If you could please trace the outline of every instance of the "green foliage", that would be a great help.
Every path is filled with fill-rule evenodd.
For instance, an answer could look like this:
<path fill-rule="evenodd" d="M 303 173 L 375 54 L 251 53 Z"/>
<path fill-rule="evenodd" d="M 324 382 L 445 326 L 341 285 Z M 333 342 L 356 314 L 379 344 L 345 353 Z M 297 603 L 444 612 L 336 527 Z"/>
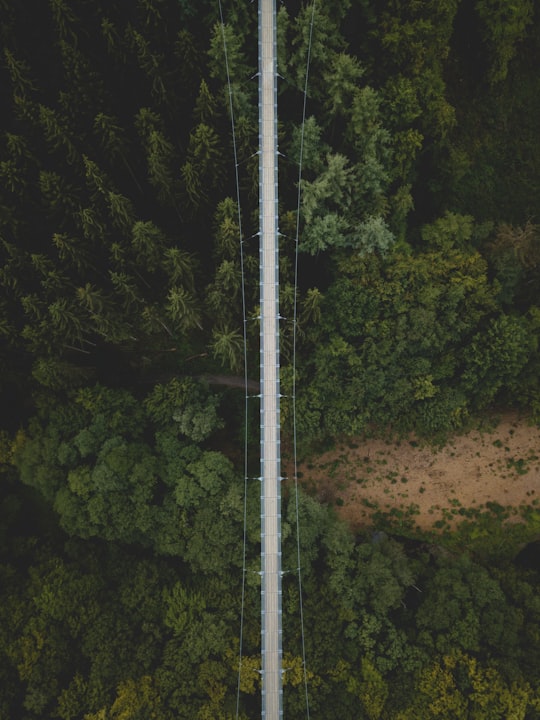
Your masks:
<path fill-rule="evenodd" d="M 480 408 L 487 406 L 492 402 L 503 387 L 508 394 L 512 398 L 520 385 L 519 378 L 536 347 L 536 342 L 525 319 L 504 315 L 490 321 L 486 331 L 474 336 L 464 354 L 465 368 L 462 377 L 464 388 L 468 395 L 474 399 Z"/>
<path fill-rule="evenodd" d="M 535 302 L 535 293 L 538 283 L 538 268 L 540 264 L 540 238 L 537 226 L 528 221 L 523 227 L 515 227 L 507 223 L 500 224 L 494 237 L 490 237 L 486 245 L 486 253 L 493 267 L 501 286 L 500 299 L 505 306 L 515 305 L 519 308 L 526 308 Z"/>
<path fill-rule="evenodd" d="M 54 507 L 64 529 L 83 538 L 96 537 L 152 547 L 157 553 L 179 555 L 187 561 L 207 571 L 237 562 L 235 555 L 239 536 L 235 532 L 241 513 L 239 490 L 229 461 L 217 451 L 205 451 L 193 444 L 207 438 L 221 424 L 216 412 L 217 399 L 208 395 L 198 383 L 172 381 L 168 386 L 158 386 L 142 404 L 125 391 L 110 391 L 103 388 L 87 389 L 76 394 L 73 403 L 43 412 L 42 424 L 34 421 L 29 436 L 18 449 L 15 458 L 23 482 L 39 490 Z M 227 529 L 216 522 L 215 512 L 227 523 Z M 208 553 L 210 547 L 220 548 L 218 553 Z"/>
<path fill-rule="evenodd" d="M 227 393 L 222 400 L 194 377 L 225 367 L 237 373 L 246 355 L 251 379 L 259 346 L 258 303 L 258 200 L 256 4 L 231 0 L 222 27 L 210 0 L 139 0 L 135 3 L 68 0 L 0 0 L 2 42 L 0 148 L 0 388 L 9 428 L 26 427 L 0 456 L 0 716 L 33 720 L 223 719 L 234 716 L 240 591 L 245 580 L 244 654 L 240 718 L 259 714 L 259 486 L 250 482 L 245 500 L 238 472 L 219 447 L 236 456 L 237 402 Z M 279 145 L 280 278 L 282 387 L 290 393 L 295 372 L 298 440 L 303 445 L 343 434 L 413 429 L 428 436 L 462 426 L 469 414 L 515 403 L 540 415 L 538 174 L 539 18 L 531 1 L 349 2 L 323 4 L 304 3 L 281 3 L 278 9 Z M 312 712 L 321 718 L 535 718 L 539 715 L 540 615 L 537 572 L 512 563 L 513 545 L 531 532 L 480 517 L 443 546 L 350 534 L 326 506 L 299 492 L 298 507 L 309 689 Z M 303 714 L 302 640 L 297 621 L 300 601 L 296 573 L 283 574 L 286 716 Z M 285 482 L 282 514 L 283 568 L 297 569 L 296 500 Z M 308 45 L 313 30 L 304 129 L 300 127 Z M 298 292 L 296 366 L 291 368 L 293 300 Z M 233 165 L 229 99 L 234 109 L 238 166 Z M 284 448 L 291 421 L 291 400 L 283 397 Z M 294 258 L 298 189 L 300 200 L 299 267 Z M 245 576 L 242 555 L 244 501 L 247 507 Z M 240 241 L 243 249 L 244 297 L 241 292 Z M 247 349 L 241 331 L 246 301 Z M 243 229 L 240 239 L 236 171 Z M 224 39 L 231 80 L 227 87 Z"/>
<path fill-rule="evenodd" d="M 225 326 L 222 328 L 216 328 L 213 332 L 212 352 L 215 358 L 220 360 L 223 365 L 230 367 L 232 371 L 237 371 L 241 368 L 242 362 L 242 355 L 244 338 L 242 334 L 237 330 Z"/>
<path fill-rule="evenodd" d="M 433 223 L 425 226 L 421 229 L 421 235 L 423 243 L 429 248 L 435 250 L 449 250 L 455 248 L 465 249 L 470 243 L 473 234 L 474 220 L 473 216 L 461 216 L 447 211 L 443 217 L 438 219 Z"/>
<path fill-rule="evenodd" d="M 175 378 L 166 385 L 157 385 L 145 400 L 145 409 L 153 423 L 160 428 L 170 428 L 173 420 L 179 432 L 186 437 L 198 443 L 207 438 L 217 429 L 223 426 L 217 412 L 219 398 L 208 394 L 203 385 L 187 378 L 181 382 Z"/>
<path fill-rule="evenodd" d="M 485 41 L 489 49 L 491 65 L 489 75 L 491 82 L 496 83 L 500 82 L 507 77 L 509 63 L 516 54 L 518 43 L 524 40 L 528 26 L 532 23 L 534 10 L 533 3 L 529 0 L 524 0 L 510 4 L 496 0 L 480 0 L 474 4 L 476 11 L 486 30 Z"/>
<path fill-rule="evenodd" d="M 357 59 L 354 57 L 344 53 L 339 53 L 334 56 L 329 64 L 328 70 L 325 78 L 327 86 L 328 101 L 327 111 L 331 117 L 342 116 L 347 116 L 356 96 L 358 83 L 364 72 Z"/>
<path fill-rule="evenodd" d="M 303 6 L 294 21 L 292 45 L 292 50 L 285 77 L 290 78 L 297 88 L 304 89 L 305 81 L 306 63 L 311 34 L 310 67 L 310 81 L 309 90 L 310 96 L 319 99 L 326 95 L 325 74 L 327 69 L 339 52 L 343 50 L 345 43 L 339 29 L 339 15 L 346 7 L 343 3 L 338 11 L 322 6 Z"/>
<path fill-rule="evenodd" d="M 445 96 L 444 65 L 449 53 L 454 18 L 459 4 L 456 0 L 450 0 L 446 2 L 429 2 L 424 5 L 416 4 L 410 7 L 403 5 L 395 8 L 393 12 L 388 7 L 382 14 L 380 38 L 384 61 L 393 69 L 386 75 L 392 79 L 397 75 L 406 78 L 412 91 L 423 110 L 420 122 L 422 133 L 435 137 L 444 137 L 455 123 L 454 110 Z"/>
<path fill-rule="evenodd" d="M 303 128 L 298 126 L 292 129 L 289 154 L 294 160 L 299 162 L 301 153 L 302 153 L 302 162 L 303 172 L 312 172 L 320 175 L 324 169 L 324 159 L 328 156 L 329 148 L 322 140 L 322 129 L 314 116 L 307 117 Z"/>
<path fill-rule="evenodd" d="M 478 566 L 464 556 L 456 563 L 440 567 L 430 581 L 435 591 L 428 591 L 428 596 L 417 611 L 416 621 L 419 632 L 419 640 L 445 654 L 457 648 L 469 653 L 477 652 L 481 646 L 485 652 L 497 654 L 499 647 L 504 646 L 505 655 L 512 656 L 519 644 L 518 637 L 521 620 L 518 613 L 509 608 L 504 612 L 500 611 L 504 606 L 504 595 L 498 583 L 491 578 L 486 570 Z"/>
<path fill-rule="evenodd" d="M 371 423 L 420 430 L 429 433 L 459 427 L 469 412 L 483 407 L 504 392 L 511 393 L 527 362 L 534 356 L 535 345 L 528 336 L 524 320 L 497 315 L 497 287 L 489 283 L 486 264 L 478 254 L 446 249 L 411 255 L 396 253 L 385 259 L 374 255 L 341 264 L 342 276 L 326 293 L 322 311 L 322 320 L 312 333 L 313 353 L 302 372 L 299 417 L 304 438 L 362 432 Z M 310 373 L 310 382 L 304 385 L 306 373 Z M 476 366 L 484 379 L 474 374 Z"/>
<path fill-rule="evenodd" d="M 348 166 L 348 160 L 343 155 L 327 155 L 327 167 L 313 182 L 304 182 L 302 186 L 302 212 L 305 225 L 300 249 L 313 255 L 330 248 L 350 247 L 361 254 L 370 253 L 376 250 L 384 252 L 392 245 L 393 237 L 381 217 L 368 217 L 362 222 L 352 220 L 358 218 L 355 197 L 357 178 L 353 169 Z"/>
<path fill-rule="evenodd" d="M 539 709 L 536 685 L 540 614 L 536 573 L 513 566 L 495 567 L 433 545 L 412 553 L 390 537 L 355 538 L 321 504 L 300 494 L 300 520 L 310 704 L 326 714 L 336 709 L 344 719 L 362 716 L 411 718 L 434 713 L 460 717 L 526 717 Z M 1 588 L 2 708 L 11 715 L 34 717 L 128 717 L 190 717 L 194 712 L 226 717 L 236 692 L 236 639 L 241 573 L 187 564 L 178 557 L 170 562 L 123 544 L 84 541 L 53 535 L 44 543 L 30 542 L 12 522 L 8 545 L 0 558 Z M 287 646 L 286 665 L 291 668 L 285 687 L 285 702 L 290 711 L 301 711 L 302 675 L 299 656 L 298 597 L 295 577 L 284 576 L 284 640 Z M 255 572 L 248 575 L 245 637 L 249 645 L 258 643 L 258 585 Z M 294 503 L 284 503 L 284 561 L 294 561 L 296 550 Z M 261 659 L 249 650 L 245 656 L 241 703 L 247 712 L 259 687 L 246 679 L 250 668 L 257 669 Z M 208 561 L 217 556 L 204 533 L 212 523 L 207 515 L 191 536 Z M 256 568 L 257 532 L 250 533 L 248 560 Z M 105 407 L 106 393 L 84 398 L 85 406 Z M 169 461 L 181 465 L 179 446 L 171 443 Z M 29 515 L 28 499 L 19 498 L 21 518 Z M 205 462 L 206 488 L 210 488 L 211 463 Z M 124 460 L 112 454 L 113 467 L 118 471 Z M 121 448 L 113 442 L 109 446 L 108 454 Z M 64 410 L 64 423 L 75 420 Z M 173 439 L 162 435 L 162 446 Z"/>
<path fill-rule="evenodd" d="M 477 717 L 482 719 L 515 717 L 524 719 L 538 708 L 538 697 L 529 683 L 518 681 L 508 681 L 495 668 L 481 664 L 474 658 L 460 652 L 455 652 L 445 656 L 422 674 L 419 678 L 416 687 L 416 698 L 412 706 L 397 716 L 403 720 L 415 717 L 425 713 L 455 718 Z"/>

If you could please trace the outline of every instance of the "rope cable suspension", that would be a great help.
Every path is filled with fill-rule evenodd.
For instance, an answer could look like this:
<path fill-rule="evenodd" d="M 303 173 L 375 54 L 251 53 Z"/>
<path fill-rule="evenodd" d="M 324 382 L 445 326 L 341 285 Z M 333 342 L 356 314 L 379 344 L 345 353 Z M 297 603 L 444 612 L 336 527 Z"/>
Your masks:
<path fill-rule="evenodd" d="M 316 0 L 313 0 L 311 12 L 303 98 L 298 171 L 297 203 L 295 239 L 293 316 L 292 381 L 292 408 L 293 430 L 293 456 L 296 523 L 296 544 L 298 575 L 299 606 L 301 633 L 303 679 L 306 713 L 307 720 L 310 718 L 310 713 L 307 670 L 303 600 L 300 534 L 299 496 L 297 438 L 296 371 L 297 330 L 298 314 L 298 288 L 300 213 L 302 192 L 302 179 L 307 96 L 313 34 Z"/>
<path fill-rule="evenodd" d="M 243 538 L 242 563 L 241 601 L 237 687 L 236 698 L 236 720 L 239 718 L 240 706 L 240 695 L 243 654 L 244 621 L 245 613 L 246 577 L 247 516 L 248 466 L 248 370 L 247 347 L 247 321 L 243 237 L 240 195 L 239 169 L 232 90 L 224 18 L 221 0 L 218 0 L 220 17 L 227 82 L 229 106 L 235 173 L 235 182 L 237 205 L 237 217 L 239 236 L 239 247 L 241 278 L 241 294 L 243 329 L 243 360 L 244 382 L 244 415 L 243 462 L 244 478 L 243 501 Z"/>
<path fill-rule="evenodd" d="M 262 712 L 263 719 L 283 718 L 282 692 L 281 599 L 281 497 L 279 489 L 280 476 L 279 367 L 279 306 L 277 184 L 277 92 L 276 23 L 275 0 L 259 0 L 259 123 L 260 229 L 261 341 L 261 509 L 261 594 Z M 218 0 L 227 82 L 234 160 L 240 254 L 243 327 L 243 354 L 245 397 L 244 412 L 244 482 L 242 576 L 238 671 L 236 702 L 236 720 L 240 717 L 240 694 L 242 669 L 246 584 L 248 447 L 248 398 L 247 321 L 245 275 L 238 158 L 232 87 L 222 3 Z M 301 190 L 308 83 L 315 11 L 315 0 L 312 4 L 304 89 L 300 142 L 295 242 L 293 315 L 292 388 L 293 450 L 296 526 L 296 545 L 303 674 L 306 714 L 310 718 L 305 642 L 300 537 L 296 402 L 296 358 L 298 311 L 298 254 L 300 223 Z M 265 440 L 271 447 L 271 462 L 265 465 Z M 265 393 L 265 373 L 270 369 L 271 378 Z M 270 546 L 266 542 L 267 527 L 272 535 Z M 265 400 L 272 408 L 264 410 Z M 268 193 L 269 182 L 274 186 Z M 262 76 L 266 74 L 264 88 Z M 268 335 L 273 336 L 268 344 Z"/>

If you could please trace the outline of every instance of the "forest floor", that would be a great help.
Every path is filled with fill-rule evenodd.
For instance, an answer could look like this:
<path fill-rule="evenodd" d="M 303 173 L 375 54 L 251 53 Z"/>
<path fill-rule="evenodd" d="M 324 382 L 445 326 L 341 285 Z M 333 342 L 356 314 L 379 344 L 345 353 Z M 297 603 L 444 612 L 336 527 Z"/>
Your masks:
<path fill-rule="evenodd" d="M 426 444 L 413 436 L 398 440 L 366 439 L 336 443 L 334 448 L 298 466 L 298 476 L 302 485 L 322 502 L 332 503 L 343 518 L 356 530 L 368 525 L 374 512 L 391 513 L 395 518 L 404 517 L 411 518 L 419 529 L 426 530 L 442 526 L 451 527 L 466 514 L 467 509 L 481 511 L 492 503 L 505 507 L 516 508 L 540 504 L 540 428 L 515 414 L 506 413 L 483 423 L 482 427 L 449 437 L 444 444 L 436 446 Z"/>

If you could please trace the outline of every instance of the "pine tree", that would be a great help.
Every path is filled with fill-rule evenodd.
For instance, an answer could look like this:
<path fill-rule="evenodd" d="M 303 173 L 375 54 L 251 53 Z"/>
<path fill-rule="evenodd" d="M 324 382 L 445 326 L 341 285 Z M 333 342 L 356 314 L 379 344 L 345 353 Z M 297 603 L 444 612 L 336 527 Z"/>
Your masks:
<path fill-rule="evenodd" d="M 208 198 L 203 188 L 203 184 L 198 169 L 194 163 L 188 160 L 181 166 L 182 189 L 185 194 L 186 198 L 184 206 L 191 214 L 195 213 L 203 203 L 206 204 Z"/>
<path fill-rule="evenodd" d="M 170 284 L 174 286 L 181 285 L 186 288 L 192 293 L 194 289 L 194 263 L 193 256 L 176 247 L 169 247 L 163 252 L 162 266 L 166 273 Z"/>
<path fill-rule="evenodd" d="M 78 207 L 79 197 L 77 192 L 73 185 L 62 175 L 53 171 L 41 170 L 39 173 L 39 188 L 47 211 L 56 224 L 62 228 L 70 226 L 73 221 L 78 215 Z"/>
<path fill-rule="evenodd" d="M 178 328 L 184 333 L 194 328 L 202 329 L 199 305 L 196 299 L 183 287 L 174 286 L 168 291 L 166 308 L 169 316 Z"/>
<path fill-rule="evenodd" d="M 178 31 L 176 39 L 173 45 L 173 56 L 174 66 L 179 69 L 174 76 L 178 87 L 182 89 L 181 95 L 191 100 L 195 95 L 200 83 L 201 73 L 204 63 L 202 48 L 194 36 L 187 27 L 183 27 Z"/>
<path fill-rule="evenodd" d="M 70 7 L 65 0 L 50 0 L 50 7 L 55 26 L 59 37 L 61 41 L 73 43 L 76 46 L 77 38 L 74 29 L 78 25 L 78 20 Z"/>
<path fill-rule="evenodd" d="M 129 25 L 126 31 L 128 41 L 136 55 L 139 65 L 151 84 L 151 95 L 160 103 L 164 103 L 167 99 L 167 92 L 164 79 L 163 65 L 164 61 L 163 57 L 156 54 L 152 51 L 149 41 L 145 39 L 141 33 L 136 30 L 133 26 Z"/>
<path fill-rule="evenodd" d="M 124 272 L 119 272 L 109 271 L 110 278 L 116 293 L 121 297 L 123 309 L 130 314 L 139 306 L 143 303 L 140 292 L 133 278 Z"/>
<path fill-rule="evenodd" d="M 190 135 L 187 156 L 187 160 L 197 171 L 201 185 L 211 191 L 215 190 L 223 181 L 223 164 L 219 138 L 215 130 L 207 125 L 201 123 L 195 127 Z"/>
<path fill-rule="evenodd" d="M 80 238 L 75 238 L 64 233 L 53 233 L 52 242 L 58 253 L 58 257 L 64 266 L 71 267 L 80 274 L 94 267 L 92 262 L 91 255 L 86 245 L 81 242 Z"/>
<path fill-rule="evenodd" d="M 78 224 L 85 238 L 86 239 L 99 243 L 103 238 L 106 233 L 105 221 L 100 216 L 97 210 L 93 207 L 86 207 L 80 209 L 78 213 Z"/>
<path fill-rule="evenodd" d="M 140 193 L 142 193 L 142 189 L 133 167 L 129 160 L 129 148 L 125 130 L 119 125 L 119 120 L 115 117 L 101 112 L 96 115 L 93 122 L 93 129 L 101 148 L 111 165 L 115 165 L 120 159 Z"/>
<path fill-rule="evenodd" d="M 39 121 L 45 137 L 53 152 L 58 152 L 61 150 L 65 153 L 65 157 L 68 164 L 73 164 L 80 161 L 81 157 L 69 133 L 65 123 L 55 110 L 44 105 L 39 104 Z"/>
<path fill-rule="evenodd" d="M 124 62 L 126 57 L 126 52 L 123 45 L 121 36 L 117 28 L 112 20 L 106 16 L 101 19 L 101 32 L 102 36 L 105 41 L 106 49 L 110 56 L 121 62 Z"/>
<path fill-rule="evenodd" d="M 6 64 L 9 74 L 15 98 L 26 99 L 28 93 L 36 91 L 36 86 L 30 77 L 30 69 L 27 63 L 22 60 L 18 60 L 9 49 L 5 46 L 4 55 Z"/>
<path fill-rule="evenodd" d="M 153 272 L 158 268 L 161 263 L 166 243 L 166 239 L 161 230 L 153 223 L 149 221 L 138 221 L 133 224 L 131 231 L 131 242 L 138 261 L 143 269 Z"/>
<path fill-rule="evenodd" d="M 53 302 L 48 308 L 49 318 L 54 334 L 58 337 L 60 336 L 64 342 L 81 345 L 85 332 L 85 324 L 76 308 L 64 297 Z M 43 330 L 47 330 L 44 326 Z"/>
<path fill-rule="evenodd" d="M 136 126 L 142 141 L 147 160 L 148 176 L 150 183 L 157 191 L 157 197 L 162 204 L 174 207 L 176 206 L 176 184 L 174 180 L 171 166 L 175 159 L 174 146 L 166 137 L 162 129 L 163 124 L 159 116 L 148 108 L 141 108 L 136 117 Z"/>

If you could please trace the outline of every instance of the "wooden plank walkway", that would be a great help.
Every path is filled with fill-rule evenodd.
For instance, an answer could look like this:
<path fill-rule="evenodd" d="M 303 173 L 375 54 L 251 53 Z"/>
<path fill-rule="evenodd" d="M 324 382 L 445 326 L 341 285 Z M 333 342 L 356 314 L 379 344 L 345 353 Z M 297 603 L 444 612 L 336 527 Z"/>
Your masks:
<path fill-rule="evenodd" d="M 279 347 L 279 312 L 277 158 L 277 110 L 276 21 L 275 0 L 259 0 L 259 173 L 260 195 L 260 287 L 261 319 L 260 342 L 261 364 L 261 571 L 262 711 L 263 720 L 278 720 L 283 717 L 282 700 L 282 642 L 281 495 Z"/>

